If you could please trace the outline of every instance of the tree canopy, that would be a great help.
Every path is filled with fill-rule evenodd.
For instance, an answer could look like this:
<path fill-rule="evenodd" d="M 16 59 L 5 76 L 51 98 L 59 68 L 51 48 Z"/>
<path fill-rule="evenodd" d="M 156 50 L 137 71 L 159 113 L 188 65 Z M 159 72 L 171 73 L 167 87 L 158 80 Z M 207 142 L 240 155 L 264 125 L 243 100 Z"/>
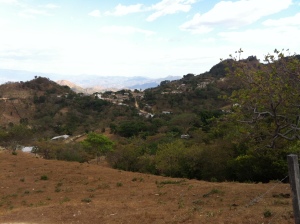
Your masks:
<path fill-rule="evenodd" d="M 237 62 L 237 58 L 233 58 L 234 62 L 229 73 L 234 78 L 235 82 L 241 83 L 241 89 L 234 91 L 231 97 L 234 112 L 233 117 L 238 121 L 244 124 L 244 130 L 249 136 L 252 142 L 259 147 L 274 148 L 278 147 L 282 142 L 300 139 L 300 62 L 295 55 L 285 56 L 283 51 L 274 50 L 274 54 L 266 54 L 264 61 L 266 63 L 255 69 L 251 69 L 246 60 L 241 60 Z M 238 53 L 242 53 L 241 49 Z"/>
<path fill-rule="evenodd" d="M 88 151 L 93 152 L 96 154 L 97 159 L 97 163 L 98 161 L 99 156 L 104 155 L 108 152 L 111 151 L 114 144 L 109 138 L 103 135 L 95 133 L 96 132 L 90 132 L 87 136 L 87 137 L 82 143 L 83 147 L 87 149 Z"/>

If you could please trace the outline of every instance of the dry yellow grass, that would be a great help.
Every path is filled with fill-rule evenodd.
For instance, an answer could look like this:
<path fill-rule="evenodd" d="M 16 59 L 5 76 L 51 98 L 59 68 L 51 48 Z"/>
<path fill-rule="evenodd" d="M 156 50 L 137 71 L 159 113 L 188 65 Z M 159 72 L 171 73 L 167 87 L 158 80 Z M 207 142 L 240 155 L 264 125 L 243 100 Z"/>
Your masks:
<path fill-rule="evenodd" d="M 230 182 L 218 183 L 172 178 L 115 170 L 105 166 L 90 164 L 82 164 L 75 162 L 53 161 L 36 158 L 32 155 L 19 152 L 16 156 L 4 150 L 0 155 L 0 223 L 131 223 L 215 223 L 234 224 L 247 223 L 251 224 L 262 223 L 294 223 L 292 211 L 292 199 L 288 196 L 290 192 L 290 185 L 281 183 L 257 184 L 234 183 Z M 266 193 L 262 199 L 252 205 L 253 200 L 263 193 Z"/>

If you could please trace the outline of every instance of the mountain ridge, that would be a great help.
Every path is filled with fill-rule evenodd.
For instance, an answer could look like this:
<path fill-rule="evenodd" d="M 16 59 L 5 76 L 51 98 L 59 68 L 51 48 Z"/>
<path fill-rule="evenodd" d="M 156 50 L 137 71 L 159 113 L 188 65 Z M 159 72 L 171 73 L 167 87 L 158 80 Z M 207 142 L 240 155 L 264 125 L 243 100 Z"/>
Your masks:
<path fill-rule="evenodd" d="M 155 87 L 159 85 L 161 81 L 168 80 L 176 80 L 182 78 L 179 76 L 168 76 L 160 78 L 153 78 L 141 76 L 108 76 L 86 75 L 76 75 L 72 76 L 66 75 L 65 76 L 58 74 L 48 73 L 32 72 L 30 71 L 18 70 L 0 69 L 0 84 L 3 84 L 7 82 L 12 82 L 29 81 L 37 77 L 46 77 L 59 83 L 62 79 L 70 82 L 70 88 L 75 88 L 75 92 L 86 92 L 91 93 L 91 91 L 119 90 L 122 89 L 143 89 Z"/>

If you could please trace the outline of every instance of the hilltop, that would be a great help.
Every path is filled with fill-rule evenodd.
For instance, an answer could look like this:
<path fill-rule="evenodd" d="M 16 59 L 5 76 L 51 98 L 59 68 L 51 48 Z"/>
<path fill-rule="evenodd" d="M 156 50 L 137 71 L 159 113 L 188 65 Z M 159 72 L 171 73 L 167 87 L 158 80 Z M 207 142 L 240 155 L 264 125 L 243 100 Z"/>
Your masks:
<path fill-rule="evenodd" d="M 214 113 L 222 113 L 232 108 L 228 100 L 224 100 L 224 96 L 230 96 L 234 90 L 241 88 L 240 84 L 234 82 L 230 76 L 227 75 L 231 72 L 227 69 L 232 67 L 233 60 L 225 60 L 215 65 L 208 71 L 199 75 L 191 74 L 184 75 L 182 79 L 172 81 L 168 80 L 162 81 L 158 87 L 146 89 L 144 92 L 145 96 L 142 101 L 142 105 L 145 105 L 147 109 L 153 113 L 164 111 L 169 111 L 176 114 L 183 113 L 200 113 L 204 111 L 214 111 Z M 253 56 L 249 56 L 248 58 L 237 63 L 246 63 L 247 68 L 250 70 L 256 70 L 260 66 L 264 66 Z"/>
<path fill-rule="evenodd" d="M 0 125 L 4 126 L 22 123 L 33 125 L 37 119 L 45 113 L 47 109 L 49 114 L 56 106 L 54 105 L 61 101 L 63 97 L 73 93 L 69 87 L 65 86 L 61 86 L 52 81 L 47 78 L 38 77 L 30 81 L 24 82 L 9 82 L 0 86 L 0 101 L 1 109 Z M 46 106 L 46 102 L 52 103 L 49 108 L 44 106 Z"/>
<path fill-rule="evenodd" d="M 0 86 L 0 109 L 1 107 L 0 116 L 0 125 L 5 127 L 10 124 L 17 124 L 21 122 L 25 122 L 32 121 L 36 118 L 38 107 L 38 103 L 44 102 L 48 99 L 56 97 L 57 98 L 60 96 L 68 94 L 72 92 L 69 87 L 63 86 L 59 86 L 54 82 L 46 78 L 38 77 L 30 81 L 24 82 L 9 82 Z"/>
<path fill-rule="evenodd" d="M 171 178 L 116 170 L 109 168 L 104 164 L 98 165 L 83 163 L 47 160 L 36 158 L 32 155 L 19 152 L 16 156 L 6 151 L 0 151 L 0 177 L 1 181 L 0 194 L 0 223 L 7 223 L 131 223 L 229 223 L 233 224 L 264 223 L 284 224 L 293 223 L 292 208 L 289 186 L 281 183 L 257 184 L 244 184 L 233 182 L 216 183 L 178 178 Z"/>

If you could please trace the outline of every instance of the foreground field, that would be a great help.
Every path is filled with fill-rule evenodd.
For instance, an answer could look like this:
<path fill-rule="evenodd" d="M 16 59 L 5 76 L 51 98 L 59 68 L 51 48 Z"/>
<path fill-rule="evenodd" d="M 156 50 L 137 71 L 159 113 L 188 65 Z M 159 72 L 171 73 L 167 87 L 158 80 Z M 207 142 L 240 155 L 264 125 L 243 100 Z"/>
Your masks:
<path fill-rule="evenodd" d="M 226 224 L 255 223 L 294 223 L 290 188 L 288 184 L 278 183 L 260 184 L 247 184 L 227 182 L 223 183 L 215 183 L 192 180 L 170 178 L 115 170 L 102 165 L 82 164 L 75 162 L 52 161 L 36 158 L 32 155 L 20 152 L 15 156 L 7 151 L 3 151 L 0 155 L 0 223 L 131 223 L 222 223 Z"/>

